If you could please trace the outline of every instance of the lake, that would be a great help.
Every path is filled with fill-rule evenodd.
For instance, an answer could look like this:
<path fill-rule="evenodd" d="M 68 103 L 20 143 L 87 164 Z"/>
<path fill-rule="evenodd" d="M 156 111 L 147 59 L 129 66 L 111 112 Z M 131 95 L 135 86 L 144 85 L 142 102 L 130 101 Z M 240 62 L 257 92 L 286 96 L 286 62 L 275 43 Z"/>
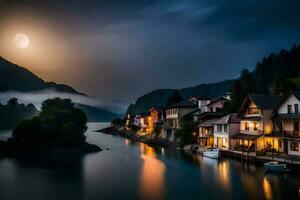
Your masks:
<path fill-rule="evenodd" d="M 224 158 L 217 160 L 202 157 L 198 155 L 187 154 L 178 150 L 159 148 L 153 148 L 141 143 L 136 143 L 120 137 L 92 132 L 108 125 L 101 123 L 89 123 L 86 134 L 88 142 L 99 145 L 105 151 L 87 155 L 68 165 L 59 165 L 50 166 L 40 165 L 38 161 L 31 161 L 11 159 L 0 159 L 0 200 L 23 200 L 27 199 L 34 200 L 64 200 L 68 199 L 75 200 L 131 199 L 139 199 L 152 200 L 169 199 L 173 200 L 184 199 L 300 199 L 300 177 L 295 175 L 273 174 L 265 174 L 264 168 L 251 165 L 247 165 L 235 160 Z M 0 139 L 6 139 L 11 132 L 0 133 Z"/>

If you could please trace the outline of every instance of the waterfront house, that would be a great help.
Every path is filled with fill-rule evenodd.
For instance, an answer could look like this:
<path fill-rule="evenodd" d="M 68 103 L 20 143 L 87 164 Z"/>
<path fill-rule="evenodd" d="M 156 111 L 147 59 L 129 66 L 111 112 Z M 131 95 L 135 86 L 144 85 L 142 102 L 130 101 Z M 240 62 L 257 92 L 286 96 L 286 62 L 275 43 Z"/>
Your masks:
<path fill-rule="evenodd" d="M 226 101 L 230 101 L 224 97 L 220 97 L 213 100 L 207 99 L 206 97 L 202 97 L 198 99 L 198 109 L 189 114 L 193 117 L 193 121 L 199 123 L 198 128 L 198 133 L 196 133 L 197 137 L 197 142 L 200 146 L 205 147 L 210 146 L 214 146 L 214 123 L 224 115 L 220 112 Z"/>
<path fill-rule="evenodd" d="M 145 134 L 149 132 L 148 131 L 149 123 L 151 123 L 151 118 L 149 113 L 139 113 L 141 114 L 136 114 L 132 122 L 134 126 L 136 126 L 140 127 L 139 133 L 141 134 Z"/>
<path fill-rule="evenodd" d="M 153 107 L 149 110 L 151 119 L 149 120 L 148 131 L 149 133 L 153 133 L 153 132 L 156 127 L 161 134 L 162 132 L 162 127 L 163 121 L 165 117 L 164 116 L 164 112 L 163 107 L 158 106 L 154 106 L 156 107 Z"/>
<path fill-rule="evenodd" d="M 226 150 L 230 149 L 229 148 L 229 139 L 235 135 L 239 133 L 240 129 L 240 119 L 237 118 L 237 113 L 233 113 L 222 117 L 212 122 L 213 126 L 213 133 L 214 143 L 214 147 L 220 148 Z"/>
<path fill-rule="evenodd" d="M 280 96 L 265 95 L 259 94 L 249 94 L 244 101 L 238 113 L 238 117 L 242 118 L 241 119 L 240 124 L 240 132 L 232 137 L 230 140 L 230 146 L 233 150 L 242 151 L 246 150 L 247 151 L 257 152 L 258 151 L 264 151 L 267 143 L 273 140 L 265 136 L 271 135 L 273 127 L 272 120 L 273 111 L 276 106 L 279 102 L 281 98 Z M 278 143 L 278 139 L 274 142 Z"/>
<path fill-rule="evenodd" d="M 197 102 L 196 102 L 192 100 L 186 100 L 188 101 L 183 101 L 174 105 L 166 107 L 165 110 L 165 114 L 166 116 L 164 122 L 163 138 L 166 138 L 171 141 L 174 141 L 175 137 L 174 136 L 175 131 L 180 128 L 180 123 L 183 117 L 187 114 L 195 110 L 198 106 Z"/>
<path fill-rule="evenodd" d="M 197 142 L 201 147 L 210 147 L 214 146 L 214 138 L 213 134 L 214 128 L 214 124 L 218 119 L 218 118 L 216 119 L 211 119 L 204 121 L 203 121 L 198 125 L 198 129 Z"/>
<path fill-rule="evenodd" d="M 275 114 L 273 119 L 274 123 L 274 133 L 275 137 L 271 138 L 273 139 L 271 144 L 276 148 L 280 148 L 281 152 L 285 152 L 289 155 L 300 155 L 300 116 L 299 108 L 300 102 L 300 91 L 292 91 L 285 94 L 280 102 L 277 106 L 274 112 Z M 272 143 L 277 140 L 281 142 L 277 146 Z"/>

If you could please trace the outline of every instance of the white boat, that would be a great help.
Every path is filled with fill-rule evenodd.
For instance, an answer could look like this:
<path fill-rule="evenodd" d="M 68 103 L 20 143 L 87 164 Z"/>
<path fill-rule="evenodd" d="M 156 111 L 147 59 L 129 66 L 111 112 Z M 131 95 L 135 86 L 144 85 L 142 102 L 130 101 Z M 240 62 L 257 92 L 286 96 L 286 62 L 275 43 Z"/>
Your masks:
<path fill-rule="evenodd" d="M 219 149 L 213 148 L 209 149 L 205 149 L 203 152 L 203 156 L 210 158 L 217 159 L 220 157 L 220 153 Z"/>
<path fill-rule="evenodd" d="M 285 163 L 280 163 L 276 161 L 270 161 L 265 163 L 264 162 L 264 166 L 267 170 L 268 171 L 280 172 L 284 172 L 289 171 L 289 168 L 288 170 Z"/>

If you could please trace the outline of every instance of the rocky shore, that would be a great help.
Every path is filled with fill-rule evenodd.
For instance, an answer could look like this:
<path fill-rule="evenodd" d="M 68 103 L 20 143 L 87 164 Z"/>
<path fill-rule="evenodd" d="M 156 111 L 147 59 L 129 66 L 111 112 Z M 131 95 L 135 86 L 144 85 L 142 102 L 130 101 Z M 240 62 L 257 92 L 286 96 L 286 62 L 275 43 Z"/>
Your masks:
<path fill-rule="evenodd" d="M 105 134 L 116 135 L 127 138 L 133 141 L 140 142 L 144 143 L 150 146 L 154 146 L 165 147 L 175 148 L 177 147 L 176 144 L 173 143 L 165 139 L 156 138 L 149 134 L 143 135 L 141 135 L 136 132 L 132 131 L 128 131 L 124 129 L 119 129 L 112 126 L 99 130 L 95 131 L 98 132 L 100 132 Z"/>

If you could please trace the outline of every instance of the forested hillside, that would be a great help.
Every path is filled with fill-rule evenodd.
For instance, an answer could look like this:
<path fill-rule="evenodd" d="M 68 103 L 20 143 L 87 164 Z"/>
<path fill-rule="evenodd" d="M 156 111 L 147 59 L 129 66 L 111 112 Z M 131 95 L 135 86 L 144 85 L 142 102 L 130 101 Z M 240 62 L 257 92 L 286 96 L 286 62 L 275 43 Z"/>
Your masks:
<path fill-rule="evenodd" d="M 289 50 L 282 50 L 278 53 L 272 53 L 268 56 L 263 58 L 260 62 L 257 63 L 253 72 L 251 72 L 246 69 L 242 70 L 240 77 L 236 81 L 231 89 L 232 95 L 232 102 L 227 104 L 224 109 L 224 113 L 236 112 L 239 108 L 243 100 L 247 94 L 252 93 L 269 94 L 278 95 L 288 90 L 300 90 L 300 45 L 295 45 Z"/>
<path fill-rule="evenodd" d="M 133 114 L 140 113 L 148 111 L 151 107 L 156 106 L 166 106 L 168 99 L 173 95 L 175 91 L 178 91 L 180 95 L 184 98 L 188 98 L 192 96 L 200 96 L 205 94 L 205 95 L 213 97 L 223 95 L 230 90 L 234 82 L 234 80 L 228 80 L 220 82 L 208 84 L 202 84 L 194 87 L 190 87 L 176 90 L 177 89 L 161 89 L 153 91 L 138 98 L 136 102 L 134 104 L 130 105 L 127 111 L 128 112 Z"/>
<path fill-rule="evenodd" d="M 39 90 L 45 89 L 49 89 L 51 88 L 61 92 L 66 92 L 70 93 L 81 94 L 71 87 L 63 84 L 57 84 L 53 82 L 46 82 L 31 72 L 27 69 L 12 63 L 8 61 L 1 57 L 0 58 L 0 92 L 13 90 L 15 91 L 19 91 L 23 92 Z"/>

